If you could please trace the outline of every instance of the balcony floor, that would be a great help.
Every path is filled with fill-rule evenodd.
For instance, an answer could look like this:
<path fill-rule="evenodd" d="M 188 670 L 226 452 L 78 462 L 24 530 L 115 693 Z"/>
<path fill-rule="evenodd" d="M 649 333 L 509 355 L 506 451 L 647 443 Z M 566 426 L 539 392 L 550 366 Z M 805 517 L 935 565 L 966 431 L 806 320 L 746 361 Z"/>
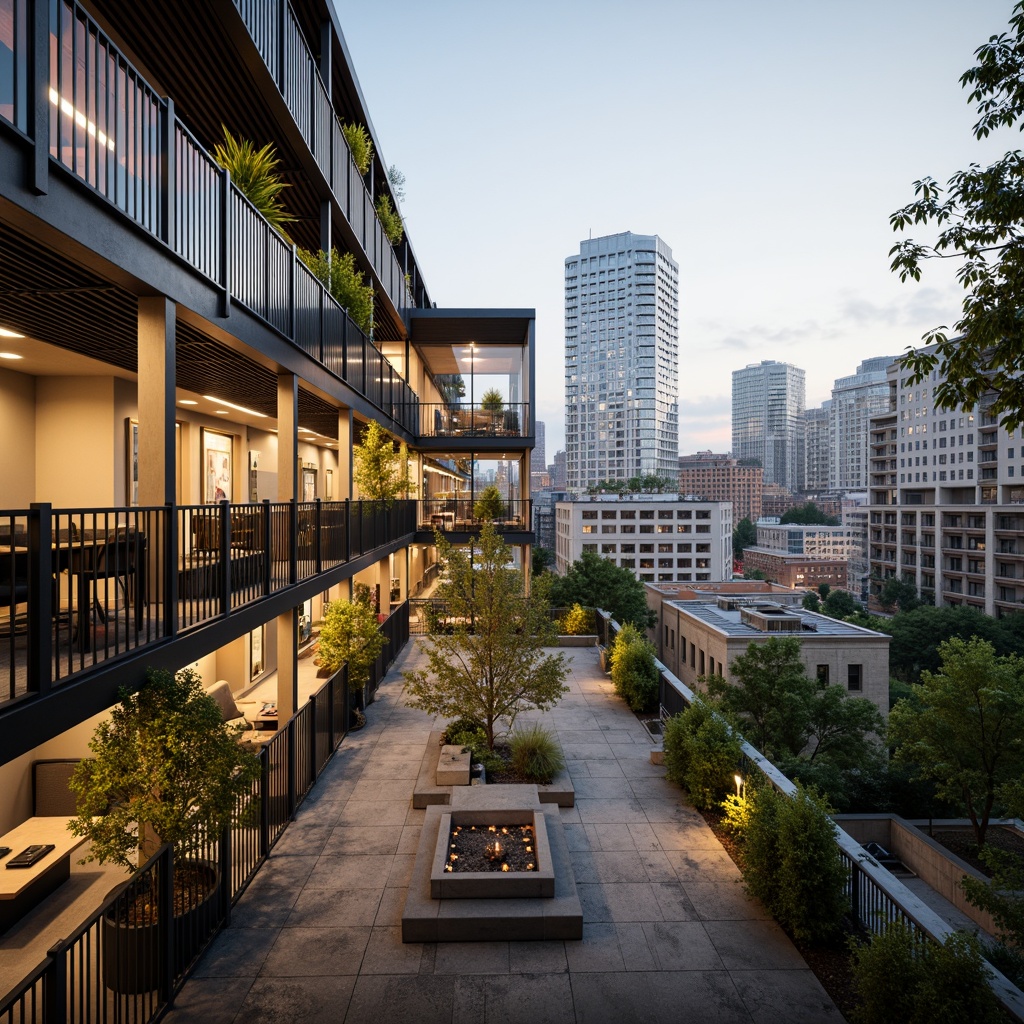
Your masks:
<path fill-rule="evenodd" d="M 472 1022 L 541 1022 L 648 1020 L 839 1022 L 843 1019 L 789 940 L 758 903 L 746 897 L 732 861 L 677 786 L 664 780 L 664 768 L 649 764 L 650 739 L 600 671 L 595 649 L 571 650 L 570 692 L 554 710 L 538 717 L 558 733 L 576 789 L 576 807 L 561 810 L 585 917 L 582 941 L 402 944 L 400 921 L 424 812 L 411 809 L 412 789 L 434 719 L 401 703 L 401 670 L 426 664 L 424 655 L 410 643 L 382 684 L 364 730 L 348 736 L 232 914 L 231 924 L 216 940 L 164 1019 L 170 1024 L 265 1020 Z"/>

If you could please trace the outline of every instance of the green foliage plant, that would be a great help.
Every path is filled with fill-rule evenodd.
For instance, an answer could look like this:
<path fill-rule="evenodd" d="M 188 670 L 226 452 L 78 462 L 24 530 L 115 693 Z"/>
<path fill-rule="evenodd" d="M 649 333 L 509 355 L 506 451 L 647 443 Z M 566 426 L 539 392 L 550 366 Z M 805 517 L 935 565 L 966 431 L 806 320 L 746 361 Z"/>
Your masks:
<path fill-rule="evenodd" d="M 524 729 L 515 731 L 512 735 L 510 743 L 511 753 L 511 763 L 516 772 L 531 782 L 548 785 L 565 766 L 564 756 L 553 734 L 537 722 Z"/>
<path fill-rule="evenodd" d="M 635 638 L 617 647 L 612 666 L 611 677 L 616 691 L 633 711 L 648 711 L 656 704 L 659 691 L 659 677 L 655 661 L 656 653 L 652 644 L 643 636 L 638 634 Z"/>
<path fill-rule="evenodd" d="M 504 399 L 500 392 L 495 388 L 490 388 L 484 394 L 481 400 L 481 408 L 492 413 L 500 413 L 504 406 Z"/>
<path fill-rule="evenodd" d="M 296 253 L 302 261 L 327 289 L 335 300 L 348 314 L 357 327 L 365 334 L 370 335 L 373 329 L 374 288 L 365 282 L 363 273 L 357 267 L 354 254 L 349 252 L 341 254 L 333 247 L 330 252 L 299 249 Z"/>
<path fill-rule="evenodd" d="M 451 744 L 455 743 L 455 737 L 463 733 L 471 733 L 480 728 L 480 723 L 474 720 L 462 717 L 449 722 L 442 734 L 442 744 Z"/>
<path fill-rule="evenodd" d="M 388 507 L 398 498 L 414 491 L 415 487 L 410 475 L 408 449 L 403 441 L 396 450 L 391 436 L 376 420 L 370 420 L 365 428 L 359 445 L 354 448 L 353 455 L 354 463 L 353 478 L 361 498 Z"/>
<path fill-rule="evenodd" d="M 375 206 L 377 216 L 386 235 L 393 245 L 398 245 L 402 240 L 404 233 L 404 228 L 401 216 L 394 208 L 389 197 L 383 194 L 378 197 Z"/>
<path fill-rule="evenodd" d="M 836 934 L 849 907 L 844 891 L 847 875 L 838 847 L 829 804 L 814 792 L 799 786 L 791 798 L 767 786 L 748 793 L 751 806 L 743 840 L 744 879 L 748 893 L 762 902 L 775 919 L 797 938 L 815 942 L 827 941 Z"/>
<path fill-rule="evenodd" d="M 919 775 L 934 780 L 938 796 L 964 808 L 971 822 L 978 848 L 984 847 L 988 824 L 1002 790 L 1024 775 L 1024 662 L 1016 656 L 997 658 L 993 646 L 984 640 L 952 638 L 939 645 L 942 666 L 938 673 L 922 672 L 921 682 L 912 687 L 912 699 L 899 701 L 890 714 L 890 739 L 896 745 L 895 760 L 915 764 Z"/>
<path fill-rule="evenodd" d="M 621 625 L 634 624 L 642 629 L 653 628 L 657 620 L 656 613 L 648 607 L 643 583 L 628 569 L 616 565 L 611 561 L 591 552 L 585 552 L 580 559 L 572 563 L 565 575 L 556 578 L 552 583 L 551 598 L 556 606 L 567 607 L 577 602 L 585 607 L 600 608 L 611 614 L 613 619 Z"/>
<path fill-rule="evenodd" d="M 960 883 L 968 901 L 974 906 L 991 914 L 997 929 L 997 936 L 1000 941 L 1019 950 L 1024 950 L 1024 857 L 989 846 L 983 850 L 981 856 L 992 873 L 991 881 L 965 876 Z"/>
<path fill-rule="evenodd" d="M 92 755 L 78 763 L 69 785 L 77 800 L 78 816 L 68 824 L 72 834 L 88 839 L 92 844 L 86 859 L 118 864 L 130 872 L 143 864 L 164 842 L 172 844 L 176 862 L 198 857 L 205 842 L 217 838 L 224 827 L 240 820 L 238 806 L 260 773 L 260 760 L 236 741 L 241 729 L 225 726 L 218 703 L 204 691 L 200 676 L 191 668 L 174 673 L 150 668 L 143 685 L 136 693 L 121 689 L 120 702 L 97 728 L 89 744 Z"/>
<path fill-rule="evenodd" d="M 447 608 L 446 622 L 433 624 L 424 648 L 430 669 L 405 672 L 405 691 L 409 705 L 445 718 L 466 717 L 482 724 L 489 749 L 493 749 L 496 731 L 502 724 L 511 730 L 519 713 L 529 709 L 546 710 L 554 706 L 568 690 L 562 683 L 568 671 L 564 655 L 544 651 L 558 641 L 551 615 L 547 573 L 535 579 L 527 594 L 522 573 L 507 567 L 513 553 L 489 521 L 485 519 L 471 559 L 469 550 L 453 547 L 441 533 L 434 537 L 445 573 L 435 595 Z"/>
<path fill-rule="evenodd" d="M 281 203 L 279 196 L 288 186 L 276 171 L 279 163 L 273 145 L 268 143 L 258 150 L 252 141 L 236 138 L 222 125 L 224 140 L 213 147 L 212 155 L 215 161 L 230 174 L 231 181 L 272 227 L 287 239 L 284 225 L 295 220 Z"/>
<path fill-rule="evenodd" d="M 716 713 L 714 707 L 699 695 L 695 695 L 694 701 L 682 712 L 669 719 L 664 730 L 664 755 L 667 778 L 680 784 L 687 790 L 694 805 L 700 809 L 710 809 L 720 803 L 731 785 L 741 754 L 741 740 L 722 716 Z"/>
<path fill-rule="evenodd" d="M 745 548 L 753 546 L 757 543 L 756 527 L 749 518 L 745 517 L 739 521 L 733 532 L 733 556 L 737 559 L 742 559 Z"/>
<path fill-rule="evenodd" d="M 789 524 L 804 525 L 821 525 L 834 526 L 839 525 L 839 520 L 835 517 L 824 513 L 816 503 L 811 500 L 802 505 L 796 506 L 786 511 L 780 518 L 780 524 L 785 525 Z"/>
<path fill-rule="evenodd" d="M 473 764 L 482 764 L 487 772 L 499 771 L 505 768 L 505 761 L 500 755 L 490 748 L 485 730 L 480 725 L 453 732 L 448 740 L 451 745 L 461 746 L 471 752 Z"/>
<path fill-rule="evenodd" d="M 363 125 L 355 123 L 342 124 L 342 132 L 352 154 L 354 163 L 361 176 L 365 176 L 369 171 L 372 162 L 374 151 L 373 143 L 366 129 Z"/>
<path fill-rule="evenodd" d="M 484 488 L 476 498 L 473 508 L 475 518 L 485 520 L 497 520 L 503 518 L 505 511 L 505 505 L 499 488 L 492 484 Z"/>
<path fill-rule="evenodd" d="M 721 822 L 722 826 L 728 833 L 741 840 L 745 835 L 749 827 L 752 802 L 745 793 L 741 794 L 728 792 L 721 804 L 723 815 Z"/>
<path fill-rule="evenodd" d="M 595 619 L 594 612 L 589 609 L 585 609 L 577 602 L 569 608 L 558 622 L 558 631 L 560 635 L 573 636 L 591 635 L 595 633 Z"/>
<path fill-rule="evenodd" d="M 321 669 L 333 673 L 348 664 L 348 684 L 350 691 L 359 691 L 369 680 L 371 667 L 382 652 L 387 640 L 380 630 L 376 613 L 368 600 L 356 600 L 351 602 L 333 601 L 327 606 L 318 641 L 318 662 Z"/>
<path fill-rule="evenodd" d="M 942 943 L 928 942 L 916 937 L 903 922 L 893 922 L 866 945 L 853 944 L 853 985 L 862 1002 L 855 1016 L 855 1024 L 891 1024 L 895 1021 L 917 1024 L 955 1023 L 993 1024 L 1004 1019 L 996 998 L 988 984 L 989 975 L 978 939 L 963 932 L 954 932 Z"/>

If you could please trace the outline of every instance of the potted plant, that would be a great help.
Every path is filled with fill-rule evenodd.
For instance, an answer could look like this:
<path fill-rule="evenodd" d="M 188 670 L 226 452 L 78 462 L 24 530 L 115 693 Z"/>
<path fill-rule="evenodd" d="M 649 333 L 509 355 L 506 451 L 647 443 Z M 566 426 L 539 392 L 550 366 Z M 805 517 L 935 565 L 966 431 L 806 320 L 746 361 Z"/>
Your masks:
<path fill-rule="evenodd" d="M 289 186 L 276 171 L 279 163 L 273 144 L 268 143 L 259 149 L 249 140 L 235 138 L 223 125 L 224 141 L 215 145 L 212 154 L 215 161 L 230 174 L 232 182 L 274 229 L 290 242 L 284 225 L 296 219 L 286 211 L 279 199 L 280 193 Z"/>
<path fill-rule="evenodd" d="M 487 486 L 477 497 L 473 507 L 474 516 L 478 519 L 495 521 L 504 518 L 505 506 L 500 492 L 497 486 L 492 484 Z"/>
<path fill-rule="evenodd" d="M 236 742 L 241 727 L 226 727 L 218 704 L 204 691 L 200 676 L 191 668 L 173 674 L 165 670 L 148 670 L 145 684 L 135 693 L 124 689 L 109 719 L 99 724 L 89 745 L 93 756 L 80 761 L 69 784 L 77 799 L 78 816 L 68 824 L 71 832 L 92 842 L 86 860 L 117 863 L 130 872 L 143 865 L 164 842 L 172 844 L 174 865 L 176 964 L 186 966 L 211 930 L 219 880 L 215 866 L 202 859 L 205 849 L 218 838 L 225 827 L 240 820 L 243 798 L 260 774 L 260 759 Z M 147 991 L 155 987 L 158 970 L 154 894 L 132 885 L 133 899 L 118 901 L 122 912 L 105 918 L 105 950 L 118 952 L 105 958 L 106 984 L 119 991 Z"/>
<path fill-rule="evenodd" d="M 347 682 L 351 705 L 357 726 L 366 723 L 358 707 L 365 704 L 365 689 L 370 677 L 370 667 L 380 655 L 387 640 L 379 628 L 377 614 L 371 602 L 368 588 L 362 588 L 351 602 L 339 601 L 332 602 L 327 606 L 318 642 L 318 666 L 323 674 L 332 675 L 344 665 L 348 666 Z"/>

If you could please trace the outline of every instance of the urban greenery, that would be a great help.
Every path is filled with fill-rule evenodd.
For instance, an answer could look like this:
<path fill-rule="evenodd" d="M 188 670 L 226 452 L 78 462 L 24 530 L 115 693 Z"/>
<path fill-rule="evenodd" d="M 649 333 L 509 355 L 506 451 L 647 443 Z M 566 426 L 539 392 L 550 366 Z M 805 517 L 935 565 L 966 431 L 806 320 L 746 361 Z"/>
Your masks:
<path fill-rule="evenodd" d="M 903 365 L 911 371 L 910 384 L 926 381 L 935 368 L 940 374 L 932 395 L 937 408 L 970 409 L 994 392 L 991 410 L 1008 430 L 1024 423 L 1024 377 L 1020 374 L 1024 345 L 1024 326 L 1019 315 L 1024 296 L 1021 284 L 1024 256 L 1024 153 L 1013 149 L 987 168 L 974 164 L 954 174 L 944 188 L 929 176 L 914 183 L 915 200 L 889 217 L 895 232 L 919 225 L 934 226 L 938 232 L 933 244 L 922 244 L 906 237 L 891 248 L 892 268 L 902 279 L 919 281 L 925 260 L 955 260 L 958 278 L 965 291 L 960 320 L 925 333 L 924 341 L 935 349 L 910 351 L 903 358 Z M 1001 127 L 1023 127 L 1024 101 L 1024 4 L 1016 3 L 1010 21 L 1010 31 L 992 37 L 975 51 L 977 62 L 959 80 L 979 116 L 972 133 L 979 142 Z"/>
<path fill-rule="evenodd" d="M 653 628 L 657 620 L 656 612 L 648 608 L 643 583 L 628 569 L 617 566 L 611 561 L 591 552 L 584 552 L 580 559 L 572 563 L 565 575 L 554 579 L 551 588 L 551 599 L 556 606 L 567 607 L 575 603 L 605 610 L 621 625 L 632 623 L 643 629 Z"/>
<path fill-rule="evenodd" d="M 651 709 L 658 701 L 659 677 L 655 662 L 656 652 L 649 640 L 630 625 L 623 628 L 616 637 L 610 654 L 612 682 L 616 691 L 633 711 L 643 711 Z"/>
<path fill-rule="evenodd" d="M 918 775 L 935 781 L 938 796 L 963 809 L 970 819 L 978 848 L 984 848 L 989 820 L 1024 773 L 1024 662 L 1016 656 L 999 657 L 991 644 L 978 638 L 952 638 L 940 644 L 941 666 L 939 672 L 923 672 L 909 699 L 900 700 L 890 714 L 890 736 L 897 761 L 910 761 Z"/>
<path fill-rule="evenodd" d="M 297 250 L 297 254 L 302 261 L 327 289 L 338 304 L 345 309 L 356 326 L 365 334 L 369 335 L 373 329 L 374 291 L 372 285 L 365 283 L 363 273 L 357 267 L 354 254 L 349 252 L 341 254 L 333 247 L 329 253 L 322 250 L 315 252 L 303 249 Z"/>
<path fill-rule="evenodd" d="M 435 595 L 447 606 L 446 627 L 433 623 L 425 649 L 430 670 L 405 672 L 407 703 L 434 715 L 469 718 L 483 726 L 489 749 L 493 749 L 499 725 L 511 730 L 519 713 L 529 709 L 548 710 L 568 691 L 562 683 L 568 671 L 564 655 L 545 653 L 544 648 L 556 644 L 555 622 L 551 621 L 547 574 L 535 578 L 527 595 L 522 572 L 507 568 L 513 553 L 489 521 L 484 522 L 471 560 L 468 550 L 452 547 L 441 534 L 435 536 L 445 575 Z"/>
<path fill-rule="evenodd" d="M 780 519 L 780 524 L 785 525 L 793 524 L 798 525 L 818 525 L 835 526 L 840 525 L 839 519 L 823 512 L 815 502 L 809 501 L 804 504 L 793 507 L 786 511 Z"/>
<path fill-rule="evenodd" d="M 92 755 L 78 763 L 69 785 L 77 800 L 78 816 L 68 824 L 71 832 L 92 842 L 86 859 L 115 863 L 131 871 L 145 863 L 163 843 L 171 843 L 176 861 L 197 857 L 206 843 L 217 838 L 225 826 L 240 819 L 240 800 L 260 775 L 260 760 L 236 741 L 241 729 L 226 727 L 218 703 L 204 691 L 201 678 L 192 668 L 173 673 L 150 668 L 143 685 L 135 694 L 124 688 L 108 720 L 100 722 L 89 744 Z"/>
<path fill-rule="evenodd" d="M 745 517 L 737 523 L 733 533 L 733 557 L 742 561 L 744 550 L 757 544 L 757 534 L 756 527 L 749 518 Z"/>
<path fill-rule="evenodd" d="M 353 160 L 360 175 L 364 176 L 369 172 L 374 152 L 373 144 L 365 127 L 359 123 L 342 124 L 342 131 L 353 157 Z"/>
<path fill-rule="evenodd" d="M 575 603 L 558 621 L 558 631 L 560 635 L 569 636 L 593 635 L 596 631 L 595 616 L 594 610 L 583 608 L 579 603 Z"/>
<path fill-rule="evenodd" d="M 477 496 L 473 506 L 474 517 L 478 519 L 495 520 L 502 519 L 505 514 L 505 505 L 499 488 L 492 484 L 484 488 Z"/>
<path fill-rule="evenodd" d="M 363 499 L 389 507 L 396 498 L 415 492 L 415 485 L 410 476 L 409 457 L 407 445 L 403 441 L 396 450 L 391 436 L 376 420 L 370 420 L 366 426 L 359 444 L 353 451 L 354 468 L 353 478 L 360 495 Z"/>
<path fill-rule="evenodd" d="M 740 761 L 741 739 L 714 706 L 696 694 L 694 701 L 682 712 L 670 718 L 664 728 L 664 758 L 667 778 L 682 785 L 688 792 L 692 802 L 698 809 L 709 809 L 721 803 L 728 792 Z"/>
<path fill-rule="evenodd" d="M 894 1020 L 911 1024 L 935 1024 L 943 1021 L 976 1024 L 994 1024 L 1005 1019 L 987 982 L 989 975 L 978 939 L 963 932 L 953 932 L 943 944 L 920 941 L 902 921 L 894 922 L 864 946 L 852 939 L 853 985 L 861 1001 L 854 1024 L 891 1024 Z"/>
<path fill-rule="evenodd" d="M 504 406 L 504 400 L 500 391 L 495 388 L 490 388 L 483 395 L 481 401 L 481 408 L 489 412 L 496 413 L 500 413 Z"/>
<path fill-rule="evenodd" d="M 280 202 L 279 196 L 289 185 L 283 181 L 277 170 L 279 162 L 273 145 L 268 143 L 258 150 L 252 141 L 236 138 L 222 125 L 224 140 L 213 147 L 212 155 L 215 161 L 230 174 L 231 181 L 272 227 L 288 239 L 284 225 L 295 220 Z"/>
<path fill-rule="evenodd" d="M 553 734 L 537 722 L 524 729 L 517 730 L 512 734 L 510 742 L 511 764 L 516 773 L 531 782 L 548 785 L 565 766 L 565 758 Z"/>
<path fill-rule="evenodd" d="M 368 591 L 357 592 L 352 602 L 336 601 L 328 603 L 318 641 L 318 665 L 322 671 L 331 674 L 348 664 L 347 682 L 350 691 L 359 692 L 370 680 L 370 669 L 382 652 L 387 640 L 379 628 L 376 612 L 370 600 Z"/>
<path fill-rule="evenodd" d="M 392 164 L 388 169 L 388 179 L 391 189 L 393 195 L 397 204 L 403 204 L 406 197 L 406 177 L 402 171 L 398 169 L 396 165 Z"/>
<path fill-rule="evenodd" d="M 621 494 L 646 493 L 667 493 L 678 494 L 678 479 L 650 474 L 636 476 L 624 479 L 611 479 L 598 481 L 587 488 L 587 493 L 592 495 L 603 492 Z"/>
<path fill-rule="evenodd" d="M 393 245 L 399 244 L 402 240 L 404 233 L 404 228 L 401 216 L 392 205 L 391 200 L 387 195 L 381 194 L 377 199 L 375 206 L 377 216 L 386 235 Z"/>

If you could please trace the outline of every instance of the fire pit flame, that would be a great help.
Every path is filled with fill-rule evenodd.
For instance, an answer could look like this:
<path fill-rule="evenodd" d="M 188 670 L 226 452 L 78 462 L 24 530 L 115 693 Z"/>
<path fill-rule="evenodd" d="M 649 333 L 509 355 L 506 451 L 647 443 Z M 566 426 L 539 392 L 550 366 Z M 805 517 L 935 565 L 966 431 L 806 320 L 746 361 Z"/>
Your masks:
<path fill-rule="evenodd" d="M 500 861 L 504 859 L 505 855 L 505 849 L 499 841 L 495 840 L 494 842 L 488 844 L 485 848 L 485 854 L 489 861 Z"/>

